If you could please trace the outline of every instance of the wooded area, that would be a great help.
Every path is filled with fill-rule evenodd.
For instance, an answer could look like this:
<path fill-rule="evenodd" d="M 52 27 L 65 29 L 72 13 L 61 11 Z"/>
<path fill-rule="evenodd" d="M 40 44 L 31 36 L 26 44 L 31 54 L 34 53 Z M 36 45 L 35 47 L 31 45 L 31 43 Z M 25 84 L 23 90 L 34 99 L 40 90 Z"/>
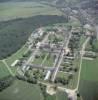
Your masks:
<path fill-rule="evenodd" d="M 48 25 L 51 25 L 57 23 L 62 23 L 66 22 L 66 19 L 64 17 L 55 15 L 48 15 L 42 16 L 44 15 L 38 15 L 40 16 L 36 16 L 28 18 L 24 18 L 12 20 L 4 22 L 0 22 L 0 59 L 4 59 L 5 57 L 12 56 L 10 55 L 14 53 L 18 50 L 23 46 L 32 32 L 33 31 L 37 28 Z"/>

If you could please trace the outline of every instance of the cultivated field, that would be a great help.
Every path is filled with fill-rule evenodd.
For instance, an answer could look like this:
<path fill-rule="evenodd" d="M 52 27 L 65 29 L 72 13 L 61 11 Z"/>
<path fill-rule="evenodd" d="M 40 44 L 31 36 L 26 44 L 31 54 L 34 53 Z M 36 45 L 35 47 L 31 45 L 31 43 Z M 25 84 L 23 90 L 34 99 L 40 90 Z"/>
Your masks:
<path fill-rule="evenodd" d="M 96 58 L 95 59 L 91 61 L 87 60 L 83 60 L 82 70 L 81 75 L 81 79 L 90 80 L 94 81 L 98 81 L 98 76 L 97 78 L 98 74 L 98 57 Z M 95 45 L 98 49 L 98 42 L 96 42 Z M 88 48 L 88 47 L 87 46 L 87 48 Z"/>
<path fill-rule="evenodd" d="M 4 20 L 8 20 L 13 19 L 24 17 L 29 17 L 37 15 L 61 15 L 62 13 L 58 10 L 55 8 L 45 5 L 33 2 L 6 2 L 4 3 L 0 3 L 0 21 Z"/>
<path fill-rule="evenodd" d="M 37 85 L 33 85 L 26 82 L 20 81 L 21 80 L 17 80 L 12 84 L 14 85 L 12 85 L 6 89 L 2 92 L 0 94 L 0 100 L 44 100 L 44 98 L 39 86 Z M 55 95 L 51 96 L 47 95 L 46 100 L 67 100 L 66 95 L 66 94 L 62 92 L 59 92 Z"/>
<path fill-rule="evenodd" d="M 43 100 L 43 95 L 42 97 L 41 91 L 39 87 L 40 86 L 29 84 L 27 83 L 22 81 L 16 80 L 13 85 L 12 85 L 6 89 L 2 92 L 0 94 L 0 100 Z"/>
<path fill-rule="evenodd" d="M 81 95 L 83 95 L 83 98 L 86 100 L 97 100 L 98 98 L 98 57 L 96 58 L 95 59 L 91 61 L 87 60 L 83 60 L 82 68 L 81 75 L 80 87 L 79 88 Z M 98 43 L 97 45 L 98 42 L 95 43 L 97 44 L 95 44 L 98 50 Z"/>

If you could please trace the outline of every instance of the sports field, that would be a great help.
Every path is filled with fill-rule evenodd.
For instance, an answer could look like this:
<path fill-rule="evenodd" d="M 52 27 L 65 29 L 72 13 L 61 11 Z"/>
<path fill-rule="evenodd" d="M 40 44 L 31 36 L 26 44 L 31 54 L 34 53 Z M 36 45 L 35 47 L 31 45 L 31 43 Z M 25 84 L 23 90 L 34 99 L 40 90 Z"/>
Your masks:
<path fill-rule="evenodd" d="M 58 10 L 56 8 L 45 5 L 39 3 L 33 2 L 6 2 L 4 3 L 0 3 L 0 21 L 4 20 L 17 19 L 15 18 L 29 17 L 37 15 L 61 15 L 61 12 Z"/>

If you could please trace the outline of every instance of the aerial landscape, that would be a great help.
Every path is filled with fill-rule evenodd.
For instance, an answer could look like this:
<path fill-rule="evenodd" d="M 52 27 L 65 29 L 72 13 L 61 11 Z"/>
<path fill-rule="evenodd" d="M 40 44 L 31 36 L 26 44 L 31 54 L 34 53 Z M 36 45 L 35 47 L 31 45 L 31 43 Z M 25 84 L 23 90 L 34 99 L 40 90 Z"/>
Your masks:
<path fill-rule="evenodd" d="M 0 100 L 98 100 L 98 0 L 0 0 Z"/>

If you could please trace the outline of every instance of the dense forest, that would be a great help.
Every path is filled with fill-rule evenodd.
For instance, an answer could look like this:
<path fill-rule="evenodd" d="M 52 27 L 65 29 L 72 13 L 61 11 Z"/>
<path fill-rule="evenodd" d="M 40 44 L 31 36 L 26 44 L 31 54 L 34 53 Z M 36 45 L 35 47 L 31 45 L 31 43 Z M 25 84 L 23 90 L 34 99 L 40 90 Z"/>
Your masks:
<path fill-rule="evenodd" d="M 47 15 L 43 16 L 39 15 L 39 16 L 30 17 L 30 18 L 17 19 L 4 22 L 0 22 L 0 59 L 2 59 L 8 56 L 10 56 L 20 48 L 23 46 L 21 45 L 24 45 L 28 38 L 32 32 L 32 31 L 41 26 L 51 25 L 52 24 L 57 23 L 61 23 L 66 22 L 66 19 L 63 17 L 55 15 L 51 16 L 53 15 Z"/>

